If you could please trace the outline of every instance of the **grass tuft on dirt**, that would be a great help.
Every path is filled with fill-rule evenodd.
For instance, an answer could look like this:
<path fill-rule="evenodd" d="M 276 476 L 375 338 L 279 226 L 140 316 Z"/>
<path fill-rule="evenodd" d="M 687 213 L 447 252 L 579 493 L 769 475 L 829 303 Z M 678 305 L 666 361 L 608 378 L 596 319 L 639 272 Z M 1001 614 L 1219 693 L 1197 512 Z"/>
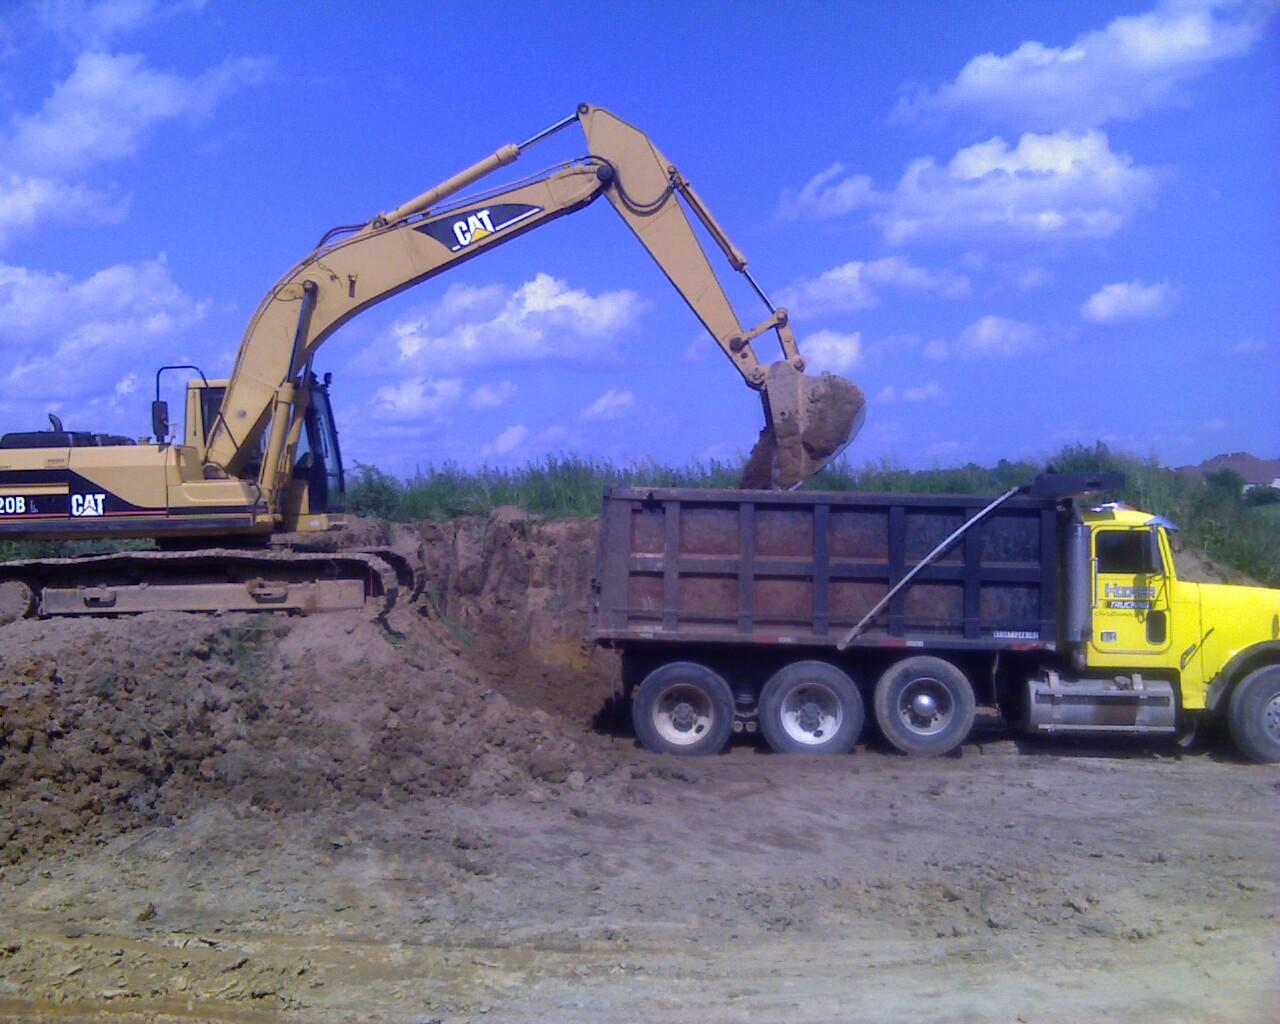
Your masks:
<path fill-rule="evenodd" d="M 1186 480 L 1154 459 L 1114 450 L 1100 443 L 1065 447 L 1043 462 L 1000 460 L 996 465 L 912 470 L 884 462 L 856 466 L 843 459 L 831 465 L 806 485 L 809 490 L 943 494 L 994 494 L 1031 481 L 1049 463 L 1062 472 L 1122 471 L 1128 483 L 1120 493 L 1100 496 L 1099 500 L 1119 500 L 1170 518 L 1183 528 L 1187 543 L 1213 559 L 1271 586 L 1280 586 L 1280 532 L 1275 505 L 1248 504 L 1233 474 L 1210 474 L 1204 483 Z M 350 511 L 402 522 L 427 520 L 442 521 L 466 515 L 483 515 L 500 506 L 514 506 L 546 516 L 590 516 L 598 513 L 603 489 L 610 484 L 722 488 L 736 486 L 741 467 L 733 463 L 717 461 L 674 467 L 649 461 L 621 466 L 608 460 L 560 455 L 520 467 L 465 469 L 453 463 L 420 471 L 405 481 L 372 466 L 358 463 L 348 490 Z"/>

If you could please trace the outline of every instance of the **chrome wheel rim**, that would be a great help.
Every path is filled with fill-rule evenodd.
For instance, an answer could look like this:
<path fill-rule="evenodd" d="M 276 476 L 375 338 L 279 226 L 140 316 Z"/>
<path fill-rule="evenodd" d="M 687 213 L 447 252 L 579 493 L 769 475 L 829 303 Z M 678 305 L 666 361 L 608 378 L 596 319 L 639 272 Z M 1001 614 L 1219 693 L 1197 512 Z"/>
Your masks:
<path fill-rule="evenodd" d="M 843 721 L 843 708 L 838 695 L 826 685 L 816 682 L 804 682 L 792 688 L 783 698 L 779 712 L 782 729 L 790 739 L 807 746 L 820 746 L 831 741 L 837 733 Z"/>
<path fill-rule="evenodd" d="M 697 743 L 707 735 L 715 721 L 714 707 L 708 694 L 698 687 L 678 682 L 666 688 L 659 696 L 653 707 L 652 720 L 653 727 L 666 742 L 679 746 L 688 746 Z"/>
<path fill-rule="evenodd" d="M 1263 718 L 1264 729 L 1273 740 L 1280 742 L 1280 693 L 1276 693 L 1267 704 L 1264 709 Z"/>
<path fill-rule="evenodd" d="M 955 704 L 947 687 L 937 679 L 925 676 L 913 679 L 901 690 L 897 703 L 898 716 L 903 725 L 914 734 L 924 736 L 935 735 L 945 730 L 951 722 L 955 713 Z"/>

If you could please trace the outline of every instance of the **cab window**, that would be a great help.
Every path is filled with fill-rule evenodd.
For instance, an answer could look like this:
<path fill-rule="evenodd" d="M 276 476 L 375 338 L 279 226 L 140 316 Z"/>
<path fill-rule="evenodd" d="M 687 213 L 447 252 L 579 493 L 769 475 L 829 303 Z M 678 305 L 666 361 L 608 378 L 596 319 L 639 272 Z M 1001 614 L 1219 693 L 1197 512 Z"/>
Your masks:
<path fill-rule="evenodd" d="M 1150 530 L 1109 530 L 1099 531 L 1096 536 L 1097 572 L 1102 573 L 1129 574 L 1157 574 L 1163 572 L 1161 564 L 1153 564 L 1152 539 Z"/>
<path fill-rule="evenodd" d="M 225 391 L 225 387 L 205 387 L 200 390 L 201 416 L 204 442 L 207 444 L 209 437 L 209 433 L 215 422 L 220 410 Z"/>

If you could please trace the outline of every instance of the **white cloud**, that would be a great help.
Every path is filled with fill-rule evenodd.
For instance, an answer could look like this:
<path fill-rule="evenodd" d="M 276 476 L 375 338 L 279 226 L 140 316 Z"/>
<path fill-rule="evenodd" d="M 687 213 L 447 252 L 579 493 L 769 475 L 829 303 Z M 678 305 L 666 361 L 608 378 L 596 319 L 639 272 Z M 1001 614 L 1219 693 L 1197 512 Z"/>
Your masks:
<path fill-rule="evenodd" d="M 135 392 L 138 388 L 138 378 L 137 374 L 133 372 L 129 372 L 116 383 L 114 390 L 114 394 L 119 397 L 123 397 Z"/>
<path fill-rule="evenodd" d="M 40 0 L 34 6 L 40 21 L 70 44 L 80 47 L 99 48 L 117 38 L 178 14 L 200 12 L 207 4 L 207 0 L 178 0 L 166 3 L 158 0 L 51 0 Z"/>
<path fill-rule="evenodd" d="M 1260 339 L 1254 338 L 1249 338 L 1241 341 L 1231 346 L 1230 350 L 1233 354 L 1245 356 L 1254 356 L 1263 354 L 1268 351 L 1269 346 Z"/>
<path fill-rule="evenodd" d="M 419 419 L 437 416 L 457 403 L 463 392 L 463 381 L 458 378 L 429 379 L 421 376 L 414 376 L 395 384 L 378 388 L 373 397 L 375 412 L 394 419 Z"/>
<path fill-rule="evenodd" d="M 49 223 L 118 223 L 127 216 L 129 196 L 66 180 L 98 163 L 136 154 L 155 123 L 178 117 L 198 118 L 209 114 L 220 99 L 237 88 L 261 80 L 271 63 L 263 58 L 233 58 L 191 79 L 149 68 L 141 55 L 81 52 L 69 76 L 56 85 L 38 112 L 13 115 L 0 137 L 0 246 L 20 233 Z M 161 5 L 123 0 L 104 0 L 98 3 L 46 3 L 38 11 L 57 31 L 59 25 L 80 25 L 87 31 L 120 31 L 188 5 Z"/>
<path fill-rule="evenodd" d="M 1045 269 L 1037 266 L 1031 266 L 1020 271 L 1016 274 L 1015 281 L 1017 286 L 1020 290 L 1029 291 L 1045 286 L 1051 283 L 1053 279 L 1053 274 Z"/>
<path fill-rule="evenodd" d="M 1052 135 L 1024 134 L 1012 150 L 1001 137 L 960 150 L 944 169 L 927 157 L 912 162 L 897 185 L 889 208 L 877 221 L 890 242 L 904 242 L 919 236 L 965 235 L 975 233 L 1021 235 L 1035 238 L 1107 236 L 1120 228 L 1154 189 L 1155 175 L 1151 170 L 1133 166 L 1131 157 L 1113 152 L 1104 133 L 1092 131 L 1079 136 L 1063 131 Z"/>
<path fill-rule="evenodd" d="M 837 217 L 859 209 L 878 201 L 871 177 L 864 175 L 853 175 L 842 177 L 847 168 L 841 163 L 837 162 L 813 176 L 800 190 L 784 190 L 779 201 L 778 215 L 785 219 Z"/>
<path fill-rule="evenodd" d="M 936 382 L 929 382 L 922 385 L 900 389 L 893 385 L 888 385 L 881 389 L 876 398 L 877 403 L 890 403 L 900 401 L 911 403 L 928 401 L 942 397 L 942 390 Z"/>
<path fill-rule="evenodd" d="M 1226 419 L 1220 418 L 1211 418 L 1203 423 L 1203 429 L 1207 432 L 1219 432 L 1226 429 L 1230 424 Z"/>
<path fill-rule="evenodd" d="M 529 431 L 526 425 L 516 424 L 505 429 L 491 442 L 482 446 L 479 453 L 480 457 L 509 456 L 519 451 L 527 438 Z"/>
<path fill-rule="evenodd" d="M 1090 128 L 1120 119 L 1131 119 L 1176 99 L 1178 86 L 1208 70 L 1214 63 L 1249 51 L 1262 36 L 1276 7 L 1270 2 L 1222 2 L 1215 0 L 1167 0 L 1144 14 L 1117 17 L 1101 29 L 1081 34 L 1068 46 L 1057 47 L 1030 40 L 1004 56 L 987 52 L 971 59 L 954 79 L 934 92 L 902 100 L 896 111 L 901 116 L 966 113 L 984 121 L 1019 128 Z"/>
<path fill-rule="evenodd" d="M 710 339 L 705 335 L 690 342 L 681 353 L 680 360 L 685 363 L 698 363 L 705 360 L 709 347 Z"/>
<path fill-rule="evenodd" d="M 75 185 L 50 178 L 7 172 L 0 169 L 0 247 L 17 235 L 38 225 L 52 222 L 110 224 L 119 223 L 127 215 L 129 198 L 101 192 L 81 185 Z"/>
<path fill-rule="evenodd" d="M 1029 324 L 1008 318 L 988 314 L 962 330 L 959 340 L 959 347 L 970 354 L 1005 357 L 1018 355 L 1038 347 L 1042 341 L 1041 331 Z"/>
<path fill-rule="evenodd" d="M 779 292 L 780 303 L 800 315 L 814 315 L 825 312 L 851 312 L 875 306 L 880 301 L 876 289 L 885 288 L 936 295 L 946 298 L 960 298 L 969 294 L 971 284 L 966 276 L 946 269 L 934 271 L 919 267 L 900 257 L 888 257 L 869 261 L 851 261 L 824 272 L 816 278 L 801 279 Z"/>
<path fill-rule="evenodd" d="M 63 273 L 48 273 L 0 263 L 0 371 L 8 399 L 27 394 L 58 397 L 72 402 L 111 388 L 103 382 L 119 378 L 123 370 L 154 361 L 154 355 L 204 317 L 208 304 L 185 294 L 172 278 L 164 256 L 154 260 L 118 264 L 101 270 L 80 282 Z"/>
<path fill-rule="evenodd" d="M 509 380 L 503 380 L 494 385 L 484 384 L 475 389 L 468 398 L 468 404 L 475 409 L 484 410 L 497 408 L 507 403 L 516 395 L 519 387 Z"/>
<path fill-rule="evenodd" d="M 1147 285 L 1138 279 L 1128 282 L 1119 282 L 1105 285 L 1090 297 L 1081 307 L 1080 313 L 1085 319 L 1099 323 L 1111 323 L 1124 320 L 1134 320 L 1160 315 L 1166 312 L 1178 294 L 1168 281 Z"/>
<path fill-rule="evenodd" d="M 629 391 L 610 388 L 581 411 L 582 418 L 592 420 L 609 420 L 616 419 L 628 412 L 634 407 L 634 395 Z"/>
<path fill-rule="evenodd" d="M 1108 236 L 1118 230 L 1154 192 L 1157 176 L 1152 169 L 1134 165 L 1131 156 L 1113 151 L 1104 132 L 1042 134 L 1025 133 L 1013 148 L 1000 136 L 959 150 L 945 167 L 928 155 L 911 161 L 891 193 L 867 193 L 864 205 L 872 209 L 871 218 L 891 243 L 902 243 L 925 237 L 1013 236 L 1040 239 Z M 796 205 L 797 215 L 831 217 L 830 207 L 819 202 L 805 208 Z"/>
<path fill-rule="evenodd" d="M 929 382 L 920 386 L 903 389 L 902 399 L 907 402 L 918 402 L 931 400 L 941 397 L 941 387 L 935 382 Z"/>
<path fill-rule="evenodd" d="M 811 371 L 827 370 L 836 373 L 847 373 L 862 363 L 862 338 L 859 332 L 844 334 L 828 330 L 822 330 L 805 337 L 799 344 L 800 351 Z"/>
<path fill-rule="evenodd" d="M 541 273 L 512 292 L 500 286 L 477 287 L 454 284 L 441 299 L 394 323 L 385 337 L 361 357 L 362 365 L 382 369 L 386 364 L 386 348 L 401 365 L 447 372 L 495 364 L 550 361 L 591 362 L 612 356 L 617 338 L 634 324 L 645 305 L 636 293 L 627 289 L 592 295 L 582 290 L 569 288 L 565 282 Z"/>
<path fill-rule="evenodd" d="M 46 338 L 50 335 L 73 330 L 83 323 L 176 309 L 186 298 L 171 278 L 166 258 L 163 254 L 155 260 L 112 265 L 79 282 L 64 273 L 51 273 L 0 263 L 0 332 L 7 343 L 15 339 Z"/>
<path fill-rule="evenodd" d="M 81 53 L 69 77 L 57 85 L 38 113 L 14 116 L 4 148 L 6 160 L 10 165 L 60 173 L 78 172 L 99 162 L 121 159 L 135 154 L 156 122 L 175 118 L 206 116 L 231 91 L 261 81 L 270 67 L 270 60 L 254 57 L 231 58 L 192 79 L 149 68 L 140 54 Z"/>
<path fill-rule="evenodd" d="M 949 353 L 949 348 L 946 342 L 939 339 L 935 339 L 926 343 L 923 349 L 923 353 L 926 358 L 931 360 L 938 361 L 946 359 Z"/>

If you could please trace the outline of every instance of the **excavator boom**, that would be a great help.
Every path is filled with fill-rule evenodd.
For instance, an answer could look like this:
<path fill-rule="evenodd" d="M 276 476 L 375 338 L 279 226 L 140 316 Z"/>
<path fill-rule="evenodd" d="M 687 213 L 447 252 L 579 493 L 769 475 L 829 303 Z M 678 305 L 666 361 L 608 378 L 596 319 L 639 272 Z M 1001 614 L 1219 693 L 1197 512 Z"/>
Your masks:
<path fill-rule="evenodd" d="M 686 180 L 645 134 L 604 109 L 583 104 L 576 113 L 518 145 L 507 145 L 439 185 L 356 228 L 331 233 L 271 289 L 252 317 L 204 453 L 206 475 L 240 477 L 265 447 L 258 482 L 264 496 L 277 493 L 292 461 L 297 398 L 316 349 L 340 326 L 365 308 L 537 227 L 586 206 L 603 194 L 619 213 L 750 387 L 762 392 L 767 426 L 743 485 L 787 488 L 800 484 L 844 448 L 860 425 L 864 401 L 855 384 L 831 375 L 807 378 L 785 310 L 775 308 L 747 270 L 747 263 Z M 459 191 L 518 158 L 523 150 L 576 121 L 584 128 L 589 155 L 543 175 L 464 200 L 451 200 Z M 744 330 L 679 200 L 687 204 L 735 269 L 744 274 L 770 312 L 764 322 Z M 751 341 L 772 329 L 778 334 L 783 361 L 766 368 L 757 357 Z"/>

